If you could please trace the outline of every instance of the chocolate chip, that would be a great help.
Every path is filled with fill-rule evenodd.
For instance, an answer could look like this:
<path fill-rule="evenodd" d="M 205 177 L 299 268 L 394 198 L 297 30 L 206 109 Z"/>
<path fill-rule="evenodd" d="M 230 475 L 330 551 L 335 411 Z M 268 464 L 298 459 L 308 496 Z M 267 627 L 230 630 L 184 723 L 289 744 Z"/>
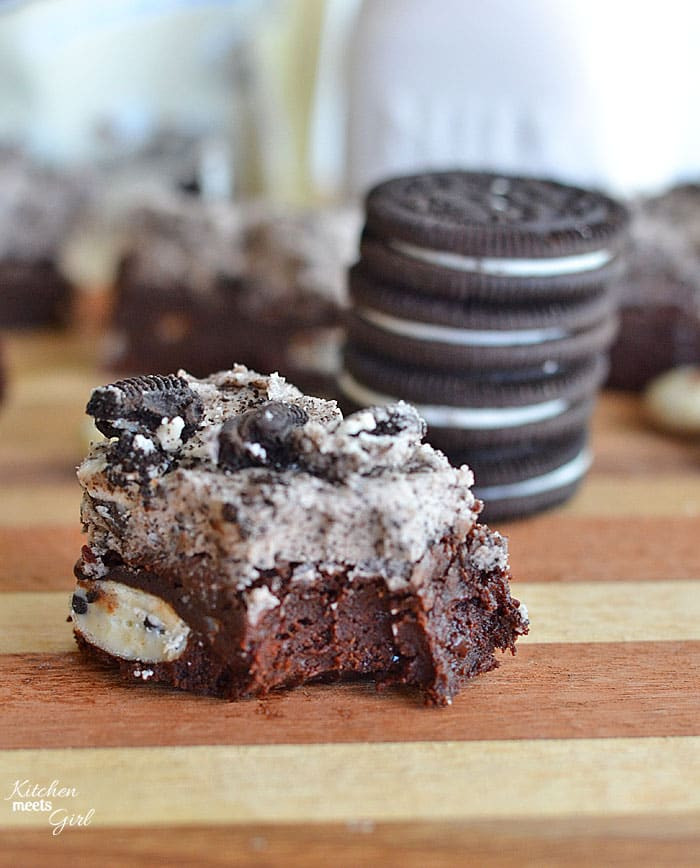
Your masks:
<path fill-rule="evenodd" d="M 161 635 L 165 633 L 165 627 L 161 623 L 151 619 L 149 616 L 146 616 L 144 620 L 144 626 L 146 630 L 158 632 Z"/>
<path fill-rule="evenodd" d="M 238 522 L 238 510 L 233 504 L 229 503 L 224 503 L 222 506 L 222 517 L 224 521 L 234 523 Z"/>
<path fill-rule="evenodd" d="M 183 441 L 192 435 L 203 414 L 202 402 L 186 381 L 175 375 L 149 375 L 125 379 L 94 390 L 85 411 L 94 418 L 96 427 L 106 436 L 117 437 L 125 430 L 151 432 L 157 429 L 164 417 L 171 419 L 179 415 L 186 424 L 180 436 Z"/>
<path fill-rule="evenodd" d="M 405 432 L 414 434 L 417 439 L 422 439 L 426 432 L 426 424 L 413 406 L 402 402 L 393 404 L 372 408 L 372 412 L 376 421 L 376 427 L 368 433 L 378 436 L 393 436 Z"/>
<path fill-rule="evenodd" d="M 296 405 L 275 401 L 269 401 L 225 422 L 219 436 L 219 464 L 232 469 L 249 466 L 263 466 L 279 468 L 288 466 L 294 461 L 295 455 L 291 442 L 291 434 L 295 429 L 304 425 L 308 420 L 308 415 L 304 409 Z"/>
<path fill-rule="evenodd" d="M 81 615 L 86 614 L 88 610 L 88 601 L 83 597 L 77 594 L 73 594 L 72 599 L 71 607 L 74 612 Z"/>

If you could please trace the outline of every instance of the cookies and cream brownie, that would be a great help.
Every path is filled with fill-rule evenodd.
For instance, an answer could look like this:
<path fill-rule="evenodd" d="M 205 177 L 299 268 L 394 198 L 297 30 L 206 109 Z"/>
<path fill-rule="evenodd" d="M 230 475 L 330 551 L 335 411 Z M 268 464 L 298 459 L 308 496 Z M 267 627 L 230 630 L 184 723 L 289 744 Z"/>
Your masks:
<path fill-rule="evenodd" d="M 631 204 L 630 243 L 627 271 L 619 285 L 620 307 L 620 329 L 611 350 L 611 363 L 608 383 L 611 387 L 639 392 L 655 377 L 675 367 L 700 363 L 700 184 L 683 184 L 657 196 L 638 199 Z"/>
<path fill-rule="evenodd" d="M 493 651 L 511 649 L 528 624 L 525 608 L 510 596 L 506 540 L 477 521 L 481 503 L 471 494 L 472 473 L 466 466 L 452 467 L 444 455 L 421 441 L 426 427 L 414 408 L 402 402 L 343 417 L 335 402 L 309 397 L 277 375 L 263 376 L 240 365 L 202 380 L 187 374 L 131 378 L 95 390 L 86 408 L 108 440 L 95 444 L 77 472 L 83 490 L 82 521 L 88 536 L 76 569 L 77 584 L 71 605 L 76 639 L 85 652 L 117 664 L 127 679 L 154 681 L 234 699 L 316 679 L 372 675 L 379 683 L 418 685 L 431 703 L 448 704 L 465 679 L 498 665 Z"/>
<path fill-rule="evenodd" d="M 302 383 L 309 390 L 328 388 L 338 368 L 341 310 L 345 295 L 345 271 L 356 252 L 359 218 L 351 208 L 293 209 L 262 202 L 238 203 L 206 203 L 187 197 L 172 197 L 145 205 L 132 213 L 117 280 L 108 359 L 109 366 L 122 374 L 187 369 L 200 376 L 230 366 L 235 358 L 261 370 L 275 370 Z"/>
<path fill-rule="evenodd" d="M 69 313 L 71 286 L 59 267 L 62 248 L 78 216 L 86 194 L 74 178 L 35 164 L 18 151 L 0 148 L 0 327 L 26 327 L 52 325 L 65 321 Z"/>

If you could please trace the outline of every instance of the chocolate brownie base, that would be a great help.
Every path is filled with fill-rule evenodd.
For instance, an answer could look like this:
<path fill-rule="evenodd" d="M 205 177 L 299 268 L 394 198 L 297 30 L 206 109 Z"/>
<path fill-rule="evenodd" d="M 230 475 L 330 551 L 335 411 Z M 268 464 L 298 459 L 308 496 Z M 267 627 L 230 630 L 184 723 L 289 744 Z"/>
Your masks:
<path fill-rule="evenodd" d="M 199 376 L 227 367 L 235 357 L 254 369 L 277 371 L 294 380 L 310 393 L 329 392 L 333 386 L 334 364 L 324 371 L 325 358 L 340 343 L 338 309 L 318 298 L 292 309 L 271 307 L 262 312 L 253 311 L 251 300 L 257 293 L 257 287 L 246 279 L 218 280 L 207 296 L 198 296 L 185 286 L 173 285 L 166 290 L 136 282 L 130 274 L 128 263 L 123 263 L 120 274 L 113 323 L 111 358 L 107 359 L 108 366 L 122 374 L 140 374 L 156 370 L 166 371 L 184 368 Z"/>
<path fill-rule="evenodd" d="M 71 286 L 51 262 L 37 262 L 5 261 L 0 264 L 0 327 L 23 328 L 59 325 L 66 322 L 69 315 L 72 290 Z"/>
<path fill-rule="evenodd" d="M 611 364 L 608 387 L 638 392 L 653 378 L 674 367 L 700 363 L 700 185 L 686 183 L 661 195 L 642 199 L 633 203 L 627 271 L 618 287 L 620 311 L 620 330 L 611 351 Z"/>
<path fill-rule="evenodd" d="M 83 652 L 118 666 L 125 678 L 162 682 L 184 689 L 232 699 L 264 695 L 271 690 L 316 680 L 371 676 L 381 685 L 411 685 L 420 688 L 429 703 L 448 705 L 464 680 L 498 666 L 494 650 L 512 650 L 523 625 L 518 601 L 510 597 L 503 538 L 478 524 L 466 539 L 448 538 L 433 546 L 422 567 L 431 574 L 423 591 L 389 590 L 385 576 L 345 566 L 331 570 L 319 566 L 296 581 L 291 563 L 268 571 L 245 594 L 249 597 L 259 589 L 263 598 L 279 601 L 251 619 L 243 594 L 217 593 L 217 583 L 204 564 L 193 562 L 177 577 L 123 565 L 114 567 L 99 581 L 85 575 L 83 559 L 75 566 L 79 589 L 83 591 L 74 602 L 73 617 L 78 626 L 91 608 L 111 603 L 100 590 L 104 582 L 115 582 L 163 598 L 191 628 L 184 651 L 175 661 L 150 663 L 127 660 L 94 646 L 78 631 L 78 644 Z"/>
<path fill-rule="evenodd" d="M 610 374 L 606 385 L 612 388 L 630 391 L 640 391 L 653 379 L 660 374 L 676 367 L 700 362 L 700 314 L 694 309 L 689 293 L 679 290 L 677 307 L 670 302 L 666 303 L 659 299 L 640 299 L 631 303 L 627 302 L 620 310 L 620 327 L 617 339 L 610 349 Z M 681 300 L 685 295 L 687 301 L 684 307 Z"/>

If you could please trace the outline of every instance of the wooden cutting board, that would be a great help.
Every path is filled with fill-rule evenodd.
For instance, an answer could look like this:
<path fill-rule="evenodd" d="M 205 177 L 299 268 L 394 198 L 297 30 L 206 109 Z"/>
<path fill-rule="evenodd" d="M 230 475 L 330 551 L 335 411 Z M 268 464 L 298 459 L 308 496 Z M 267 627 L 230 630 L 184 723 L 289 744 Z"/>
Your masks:
<path fill-rule="evenodd" d="M 111 673 L 78 658 L 66 619 L 74 563 L 81 544 L 74 467 L 85 449 L 84 405 L 90 389 L 104 378 L 94 368 L 91 341 L 85 338 L 33 335 L 6 339 L 11 385 L 0 418 L 0 861 L 15 865 L 66 864 L 137 865 L 283 864 L 288 865 L 700 865 L 700 445 L 659 436 L 646 425 L 635 397 L 603 394 L 593 424 L 594 468 L 578 496 L 566 506 L 534 519 L 500 526 L 510 539 L 515 594 L 529 605 L 533 629 L 514 657 L 503 657 L 500 669 L 469 684 L 450 709 L 424 708 L 412 693 L 376 693 L 371 685 L 323 686 L 282 693 L 262 701 L 226 702 L 182 694 L 147 684 L 126 687 Z M 19 802 L 39 804 L 36 810 L 18 810 Z"/>

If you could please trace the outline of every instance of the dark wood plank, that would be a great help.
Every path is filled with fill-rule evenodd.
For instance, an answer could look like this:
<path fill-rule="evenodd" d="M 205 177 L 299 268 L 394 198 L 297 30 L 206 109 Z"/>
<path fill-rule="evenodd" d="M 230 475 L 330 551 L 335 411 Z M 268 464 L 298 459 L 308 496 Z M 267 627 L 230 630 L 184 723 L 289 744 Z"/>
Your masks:
<path fill-rule="evenodd" d="M 502 868 L 557 868 L 588 868 L 597 864 L 635 868 L 645 865 L 695 868 L 700 862 L 700 816 L 651 816 L 645 817 L 561 818 L 533 821 L 511 820 L 503 822 L 372 823 L 366 821 L 344 824 L 254 825 L 163 828 L 69 829 L 56 838 L 47 830 L 1 832 L 0 865 L 14 868 L 18 865 L 98 865 L 109 868 L 163 865 L 186 868 L 193 866 L 287 866 L 293 868 L 336 865 L 351 866 L 400 866 L 404 868 L 440 868 L 457 865 Z"/>
<path fill-rule="evenodd" d="M 0 748 L 85 747 L 206 744 L 233 744 L 567 738 L 700 735 L 700 642 L 523 645 L 515 658 L 504 656 L 501 668 L 469 684 L 449 709 L 424 708 L 414 693 L 395 691 L 378 694 L 371 684 L 327 685 L 301 688 L 272 695 L 266 699 L 231 703 L 182 693 L 152 685 L 126 685 L 111 671 L 83 661 L 77 654 L 51 655 L 8 655 L 0 657 Z"/>
<path fill-rule="evenodd" d="M 74 585 L 73 568 L 86 538 L 81 532 L 78 516 L 74 525 L 66 527 L 19 528 L 0 528 L 0 591 L 36 591 L 69 589 Z"/>
<path fill-rule="evenodd" d="M 508 537 L 512 571 L 515 581 L 539 582 L 546 581 L 662 581 L 666 579 L 700 579 L 700 546 L 698 540 L 699 516 L 682 516 L 665 519 L 650 517 L 629 517 L 603 518 L 545 514 L 520 522 L 503 523 L 498 529 Z"/>

